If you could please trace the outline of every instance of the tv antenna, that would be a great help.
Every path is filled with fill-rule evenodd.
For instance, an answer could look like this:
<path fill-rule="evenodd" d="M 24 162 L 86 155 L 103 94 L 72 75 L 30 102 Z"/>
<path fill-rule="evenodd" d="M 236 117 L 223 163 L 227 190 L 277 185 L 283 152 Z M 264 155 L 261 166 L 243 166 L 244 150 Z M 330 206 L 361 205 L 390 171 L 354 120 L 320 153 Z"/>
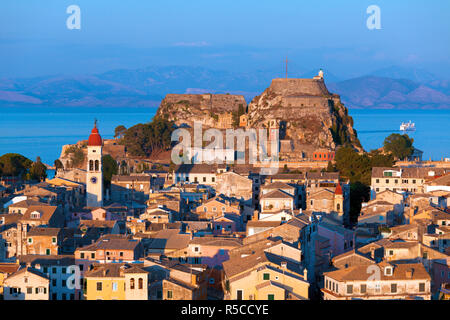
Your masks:
<path fill-rule="evenodd" d="M 286 80 L 288 77 L 288 63 L 289 61 L 287 56 L 286 55 L 285 65 L 286 71 L 285 69 L 286 75 Z"/>

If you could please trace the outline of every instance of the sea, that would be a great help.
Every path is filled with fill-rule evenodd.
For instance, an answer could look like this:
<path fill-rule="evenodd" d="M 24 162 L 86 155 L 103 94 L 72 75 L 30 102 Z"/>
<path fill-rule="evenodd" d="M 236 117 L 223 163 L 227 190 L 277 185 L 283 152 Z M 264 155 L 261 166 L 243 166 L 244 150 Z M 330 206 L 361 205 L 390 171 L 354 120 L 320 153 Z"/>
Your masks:
<path fill-rule="evenodd" d="M 92 107 L 0 107 L 0 155 L 7 153 L 19 153 L 34 161 L 39 155 L 43 162 L 50 165 L 54 165 L 54 160 L 60 157 L 63 145 L 76 143 L 77 141 L 87 139 L 96 119 L 102 137 L 111 139 L 114 135 L 114 129 L 119 125 L 123 125 L 128 128 L 138 123 L 145 123 L 151 121 L 156 112 L 156 108 L 131 107 L 123 108 Z M 424 152 L 423 159 L 439 160 L 450 157 L 450 110 L 372 110 L 350 109 L 349 114 L 354 118 L 354 127 L 365 150 L 369 151 L 381 147 L 386 136 L 392 133 L 401 133 L 399 129 L 401 123 L 410 120 L 416 124 L 416 132 L 407 132 L 414 140 L 414 146 Z"/>

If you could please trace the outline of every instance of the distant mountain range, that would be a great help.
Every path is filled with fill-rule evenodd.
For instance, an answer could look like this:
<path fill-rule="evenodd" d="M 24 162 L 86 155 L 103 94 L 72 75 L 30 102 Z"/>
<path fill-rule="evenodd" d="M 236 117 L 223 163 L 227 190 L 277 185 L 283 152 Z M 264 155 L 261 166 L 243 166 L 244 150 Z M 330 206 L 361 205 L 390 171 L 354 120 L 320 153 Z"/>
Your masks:
<path fill-rule="evenodd" d="M 114 70 L 100 74 L 88 76 L 63 76 L 59 75 L 24 79 L 0 79 L 0 106 L 40 105 L 45 106 L 69 106 L 152 107 L 157 106 L 167 93 L 220 93 L 241 94 L 249 101 L 269 86 L 272 79 L 282 75 L 272 71 L 245 72 L 237 73 L 226 71 L 219 71 L 200 67 L 168 66 L 166 67 L 151 67 L 133 70 Z M 411 69 L 393 66 L 373 72 L 369 75 L 342 81 L 326 69 L 325 80 L 330 91 L 341 95 L 342 100 L 348 108 L 419 109 L 450 109 L 450 81 L 439 79 L 429 72 L 419 69 Z M 310 78 L 317 74 L 317 69 L 300 75 L 299 77 Z"/>

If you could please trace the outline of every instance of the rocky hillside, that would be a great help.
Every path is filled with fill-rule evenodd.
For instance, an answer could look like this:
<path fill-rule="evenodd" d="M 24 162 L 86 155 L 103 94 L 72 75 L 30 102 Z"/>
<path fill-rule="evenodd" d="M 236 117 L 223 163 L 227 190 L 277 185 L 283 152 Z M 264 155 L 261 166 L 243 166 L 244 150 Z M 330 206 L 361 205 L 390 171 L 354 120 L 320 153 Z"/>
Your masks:
<path fill-rule="evenodd" d="M 195 120 L 196 121 L 201 121 L 205 127 L 223 127 L 220 123 L 222 115 L 228 113 L 237 113 L 240 107 L 244 110 L 247 104 L 243 96 L 239 95 L 219 94 L 168 94 L 162 101 L 160 106 L 155 116 L 165 116 L 168 120 L 173 121 L 178 125 L 186 124 L 192 127 Z"/>
<path fill-rule="evenodd" d="M 347 108 L 342 104 L 339 96 L 329 92 L 322 79 L 274 79 L 269 87 L 260 95 L 254 98 L 248 108 L 249 126 L 258 128 L 267 127 L 269 120 L 278 120 L 280 124 L 280 139 L 289 140 L 293 146 L 292 152 L 300 151 L 309 153 L 314 150 L 322 148 L 327 149 L 334 149 L 338 146 L 348 143 L 357 149 L 363 150 L 353 127 L 353 120 L 348 114 Z"/>

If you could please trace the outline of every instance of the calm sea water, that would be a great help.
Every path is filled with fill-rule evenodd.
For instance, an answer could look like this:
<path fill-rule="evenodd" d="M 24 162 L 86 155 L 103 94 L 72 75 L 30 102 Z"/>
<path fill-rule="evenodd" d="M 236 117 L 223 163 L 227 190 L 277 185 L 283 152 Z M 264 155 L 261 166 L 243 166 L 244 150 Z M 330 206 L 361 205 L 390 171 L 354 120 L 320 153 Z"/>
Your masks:
<path fill-rule="evenodd" d="M 354 109 L 349 111 L 354 120 L 354 128 L 358 131 L 358 136 L 363 146 L 367 151 L 381 147 L 385 137 L 392 133 L 401 133 L 399 129 L 401 122 L 407 122 L 410 120 L 416 124 L 416 131 L 406 133 L 414 139 L 414 146 L 424 152 L 423 159 L 439 160 L 442 158 L 450 157 L 450 110 L 360 110 Z"/>
<path fill-rule="evenodd" d="M 93 126 L 94 119 L 98 119 L 98 125 L 101 135 L 105 138 L 112 138 L 114 134 L 114 128 L 122 124 L 128 128 L 133 125 L 150 121 L 156 112 L 156 108 L 127 108 L 125 112 L 124 108 L 76 108 L 34 107 L 12 108 L 0 107 L 0 155 L 10 152 L 19 153 L 33 160 L 39 155 L 44 163 L 53 165 L 54 160 L 60 156 L 62 145 L 71 144 L 83 139 L 87 139 Z M 416 123 L 417 131 L 410 134 L 414 139 L 416 147 L 424 151 L 424 158 L 431 158 L 435 160 L 450 156 L 450 110 L 394 110 L 356 110 L 350 110 L 350 114 L 354 119 L 354 126 L 358 132 L 359 139 L 366 150 L 374 149 L 381 146 L 385 137 L 394 132 L 399 132 L 400 123 L 411 120 Z"/>
<path fill-rule="evenodd" d="M 68 108 L 40 107 L 10 108 L 0 107 L 0 155 L 11 152 L 19 153 L 33 160 L 39 155 L 43 162 L 52 165 L 55 159 L 59 158 L 63 145 L 76 143 L 77 141 L 87 139 L 93 127 L 94 121 L 97 118 L 100 134 L 105 138 L 113 138 L 115 128 L 119 125 L 123 125 L 128 128 L 138 123 L 149 122 L 156 112 L 156 108 L 128 108 L 126 113 L 124 109 L 112 108 Z"/>

